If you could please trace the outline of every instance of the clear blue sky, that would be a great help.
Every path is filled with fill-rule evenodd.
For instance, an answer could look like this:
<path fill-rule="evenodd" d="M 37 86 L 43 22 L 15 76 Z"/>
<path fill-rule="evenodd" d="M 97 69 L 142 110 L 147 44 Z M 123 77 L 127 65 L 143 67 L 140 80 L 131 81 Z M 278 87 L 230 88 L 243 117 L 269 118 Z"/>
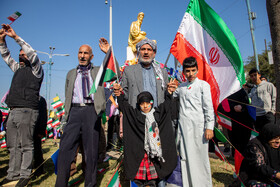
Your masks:
<path fill-rule="evenodd" d="M 93 48 L 94 58 L 92 62 L 96 65 L 100 65 L 105 55 L 100 50 L 98 46 L 98 41 L 100 37 L 106 37 L 109 41 L 109 4 L 105 5 L 105 0 L 14 0 L 1 0 L 0 15 L 0 23 L 10 23 L 10 21 L 6 18 L 16 11 L 22 12 L 22 16 L 11 25 L 20 37 L 21 37 L 35 49 L 40 51 L 49 52 L 49 46 L 56 47 L 54 53 L 69 53 L 70 57 L 63 57 L 55 56 L 53 59 L 54 63 L 52 70 L 51 98 L 58 94 L 64 102 L 64 85 L 67 72 L 78 65 L 77 54 L 79 47 L 83 44 L 90 44 Z M 147 37 L 158 41 L 158 51 L 156 57 L 157 61 L 164 63 L 168 55 L 169 50 L 188 4 L 189 0 L 112 0 L 113 4 L 113 40 L 114 52 L 121 66 L 126 59 L 126 50 L 130 24 L 137 19 L 137 14 L 144 11 L 145 15 L 142 26 L 142 30 L 147 32 Z M 246 61 L 248 56 L 253 56 L 253 50 L 247 11 L 246 0 L 206 0 L 207 3 L 216 11 L 229 27 L 237 39 L 243 60 Z M 264 39 L 270 43 L 271 39 L 266 9 L 265 0 L 251 0 L 251 10 L 257 14 L 257 18 L 254 22 L 256 43 L 259 54 L 265 50 Z M 1 79 L 0 88 L 0 99 L 9 88 L 13 74 L 1 57 L 0 62 L 0 75 Z M 13 57 L 17 60 L 18 58 L 19 47 L 14 41 L 7 37 L 6 40 Z M 45 96 L 46 85 L 44 80 L 41 90 L 41 95 Z M 39 54 L 40 59 L 44 61 L 48 61 L 48 56 L 43 54 Z M 168 67 L 174 67 L 174 61 L 172 56 L 168 63 Z"/>

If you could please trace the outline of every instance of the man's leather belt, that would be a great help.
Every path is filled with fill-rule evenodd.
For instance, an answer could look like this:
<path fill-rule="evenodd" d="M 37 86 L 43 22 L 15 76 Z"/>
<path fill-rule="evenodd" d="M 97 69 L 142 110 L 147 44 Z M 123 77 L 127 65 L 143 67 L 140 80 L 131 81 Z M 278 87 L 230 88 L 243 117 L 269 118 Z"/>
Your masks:
<path fill-rule="evenodd" d="M 71 106 L 74 107 L 81 107 L 93 105 L 95 103 L 72 103 Z"/>

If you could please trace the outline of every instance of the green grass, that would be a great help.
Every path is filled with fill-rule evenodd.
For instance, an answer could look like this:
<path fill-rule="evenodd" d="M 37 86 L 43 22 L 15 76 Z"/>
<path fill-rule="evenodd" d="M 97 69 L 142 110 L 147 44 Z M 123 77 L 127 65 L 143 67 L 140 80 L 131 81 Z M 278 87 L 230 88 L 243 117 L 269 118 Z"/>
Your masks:
<path fill-rule="evenodd" d="M 45 160 L 44 169 L 46 173 L 37 178 L 32 178 L 29 184 L 33 186 L 49 187 L 53 187 L 55 185 L 56 177 L 54 170 L 54 166 L 51 158 L 50 157 L 58 148 L 58 144 L 59 140 L 47 139 L 42 145 Z M 222 161 L 211 154 L 210 162 L 211 164 L 212 178 L 213 182 L 213 186 L 228 186 L 233 180 L 233 172 L 231 168 L 227 163 Z M 107 170 L 97 175 L 98 185 L 96 186 L 106 187 L 116 169 L 117 163 L 117 156 L 111 159 L 107 162 L 98 165 L 98 168 L 104 168 Z M 6 148 L 0 148 L 0 182 L 4 179 L 7 173 L 9 157 L 8 152 Z M 78 158 L 77 165 L 78 171 L 74 176 L 69 179 L 72 180 L 81 179 L 80 183 L 73 186 L 84 186 L 83 174 L 82 173 L 80 160 Z M 129 187 L 129 181 L 125 180 L 122 167 L 119 170 L 121 183 L 123 187 Z M 229 159 L 233 167 L 234 167 L 233 160 Z"/>

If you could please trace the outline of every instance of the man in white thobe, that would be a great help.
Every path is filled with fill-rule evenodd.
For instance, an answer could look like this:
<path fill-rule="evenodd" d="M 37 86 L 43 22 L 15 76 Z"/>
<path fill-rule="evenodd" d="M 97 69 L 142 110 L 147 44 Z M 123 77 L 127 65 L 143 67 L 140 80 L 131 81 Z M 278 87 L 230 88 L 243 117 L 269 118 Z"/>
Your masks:
<path fill-rule="evenodd" d="M 214 123 L 214 113 L 210 89 L 210 85 L 206 82 L 197 78 L 198 67 L 196 59 L 192 57 L 184 59 L 183 66 L 183 72 L 187 79 L 187 82 L 181 84 L 174 93 L 174 97 L 178 97 L 180 102 L 179 115 L 178 141 L 179 145 L 179 150 L 181 158 L 181 165 L 183 185 L 184 187 L 197 186 L 201 187 L 212 186 L 211 172 L 208 151 L 208 140 L 212 139 L 214 135 L 213 133 Z"/>

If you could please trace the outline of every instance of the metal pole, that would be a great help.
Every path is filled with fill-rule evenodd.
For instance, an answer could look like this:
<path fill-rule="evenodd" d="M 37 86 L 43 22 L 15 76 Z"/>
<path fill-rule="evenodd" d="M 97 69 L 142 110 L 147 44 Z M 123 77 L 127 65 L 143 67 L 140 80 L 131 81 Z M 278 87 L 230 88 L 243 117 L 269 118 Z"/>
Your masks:
<path fill-rule="evenodd" d="M 53 52 L 55 48 L 54 47 L 50 47 L 49 62 L 49 76 L 48 74 L 49 78 L 49 86 L 48 90 L 49 92 L 47 100 L 48 100 L 48 110 L 50 111 L 51 98 L 50 94 L 51 96 L 51 65 L 53 64 L 52 59 Z"/>
<path fill-rule="evenodd" d="M 254 29 L 252 19 L 252 12 L 251 12 L 249 0 L 246 0 L 248 12 L 249 18 L 250 27 L 252 39 L 253 46 L 255 59 L 256 63 L 256 67 L 258 71 L 259 69 L 259 64 L 257 51 L 255 41 L 254 33 Z"/>
<path fill-rule="evenodd" d="M 45 83 L 46 85 L 46 94 L 45 98 L 47 101 L 48 97 L 48 72 L 49 66 L 48 68 L 49 64 L 47 62 L 46 67 L 46 75 L 45 73 L 46 77 L 45 75 L 46 79 Z"/>
<path fill-rule="evenodd" d="M 109 17 L 110 21 L 109 25 L 110 24 L 109 33 L 109 37 L 110 43 L 109 41 L 111 47 L 113 42 L 112 37 L 112 0 L 110 0 L 110 19 Z"/>

